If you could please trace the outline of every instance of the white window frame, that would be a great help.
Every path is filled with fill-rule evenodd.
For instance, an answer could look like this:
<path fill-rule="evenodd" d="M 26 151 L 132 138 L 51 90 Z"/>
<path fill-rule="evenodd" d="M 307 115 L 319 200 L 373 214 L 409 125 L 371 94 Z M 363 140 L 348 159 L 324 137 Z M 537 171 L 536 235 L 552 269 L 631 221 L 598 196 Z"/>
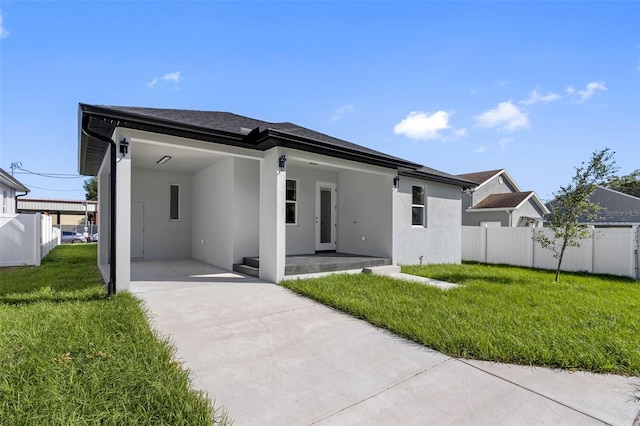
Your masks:
<path fill-rule="evenodd" d="M 177 222 L 180 221 L 181 215 L 181 189 L 179 184 L 170 184 L 169 193 L 169 221 L 173 222 Z M 172 218 L 172 190 L 173 186 L 177 188 L 177 218 Z"/>
<path fill-rule="evenodd" d="M 285 224 L 288 226 L 298 226 L 298 210 L 299 188 L 299 179 L 286 179 L 285 184 Z M 295 200 L 287 200 L 287 183 L 290 181 L 295 182 Z M 287 222 L 286 211 L 287 213 L 287 204 L 292 204 L 295 206 L 295 210 L 294 214 L 295 214 L 294 222 Z"/>
<path fill-rule="evenodd" d="M 426 212 L 426 203 L 427 199 L 426 194 L 426 187 L 422 185 L 413 185 L 412 183 L 411 190 L 411 223 L 413 227 L 417 227 L 422 228 L 426 227 L 426 221 L 427 217 Z M 414 208 L 422 208 L 422 224 L 413 224 L 413 212 Z M 415 188 L 420 188 L 422 191 L 423 201 L 422 199 L 422 204 L 414 204 L 413 193 Z"/>

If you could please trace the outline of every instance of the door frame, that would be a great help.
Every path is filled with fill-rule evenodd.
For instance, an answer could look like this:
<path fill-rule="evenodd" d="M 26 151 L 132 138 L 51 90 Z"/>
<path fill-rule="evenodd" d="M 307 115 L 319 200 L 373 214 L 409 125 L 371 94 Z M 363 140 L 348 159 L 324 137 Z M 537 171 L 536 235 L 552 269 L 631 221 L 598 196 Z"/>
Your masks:
<path fill-rule="evenodd" d="M 315 251 L 336 250 L 337 246 L 337 185 L 334 183 L 316 181 L 315 206 Z M 326 189 L 330 189 L 331 197 L 331 242 L 327 243 L 321 243 L 321 192 Z"/>

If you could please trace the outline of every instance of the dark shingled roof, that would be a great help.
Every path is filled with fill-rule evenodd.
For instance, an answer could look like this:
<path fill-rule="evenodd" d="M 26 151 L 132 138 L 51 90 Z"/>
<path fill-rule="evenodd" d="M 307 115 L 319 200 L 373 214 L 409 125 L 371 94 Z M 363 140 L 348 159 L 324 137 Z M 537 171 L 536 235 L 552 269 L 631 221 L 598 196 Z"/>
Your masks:
<path fill-rule="evenodd" d="M 496 170 L 485 171 L 456 175 L 459 177 L 470 181 L 475 183 L 479 185 L 483 183 L 499 173 L 505 169 L 498 169 Z"/>
<path fill-rule="evenodd" d="M 527 192 L 504 193 L 496 194 L 491 194 L 474 206 L 472 207 L 473 209 L 504 208 L 515 208 L 526 199 L 533 194 L 532 190 Z"/>
<path fill-rule="evenodd" d="M 110 139 L 115 127 L 124 127 L 218 143 L 263 151 L 275 146 L 282 146 L 399 170 L 401 174 L 465 187 L 474 186 L 470 181 L 359 145 L 299 126 L 289 122 L 268 122 L 226 112 L 111 106 L 99 106 L 80 104 L 81 120 L 88 120 L 87 127 L 93 132 Z M 81 174 L 96 174 L 108 146 L 85 134 L 81 134 L 80 143 L 80 161 L 79 168 Z"/>

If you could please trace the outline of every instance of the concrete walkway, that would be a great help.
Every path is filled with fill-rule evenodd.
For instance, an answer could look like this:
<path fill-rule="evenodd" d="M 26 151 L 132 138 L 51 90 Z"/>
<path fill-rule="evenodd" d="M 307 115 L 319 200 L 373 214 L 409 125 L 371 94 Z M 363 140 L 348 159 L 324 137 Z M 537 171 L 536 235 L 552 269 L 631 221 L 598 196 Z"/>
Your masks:
<path fill-rule="evenodd" d="M 132 292 L 145 302 L 155 328 L 161 335 L 168 335 L 176 346 L 178 356 L 192 372 L 194 387 L 207 391 L 217 406 L 224 406 L 236 425 L 436 425 L 593 424 L 632 425 L 640 409 L 640 403 L 632 396 L 640 378 L 561 371 L 456 359 L 413 343 L 354 318 L 294 294 L 281 287 L 190 260 L 158 262 L 133 262 L 132 267 Z"/>

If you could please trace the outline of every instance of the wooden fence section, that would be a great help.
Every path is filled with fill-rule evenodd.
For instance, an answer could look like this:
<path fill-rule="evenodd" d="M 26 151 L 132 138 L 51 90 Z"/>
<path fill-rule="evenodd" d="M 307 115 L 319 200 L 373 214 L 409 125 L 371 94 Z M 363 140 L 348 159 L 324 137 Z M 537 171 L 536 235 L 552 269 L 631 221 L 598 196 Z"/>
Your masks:
<path fill-rule="evenodd" d="M 0 215 L 0 266 L 13 266 L 32 265 L 39 266 L 42 258 L 60 243 L 60 231 L 52 227 L 52 218 L 48 215 L 34 214 L 20 214 Z"/>
<path fill-rule="evenodd" d="M 544 249 L 533 240 L 533 232 L 544 232 L 549 238 L 553 235 L 550 230 L 542 228 L 506 227 L 486 227 L 462 226 L 462 260 L 496 264 L 502 264 L 555 270 L 557 263 L 551 250 Z M 561 269 L 565 271 L 585 271 L 590 273 L 620 275 L 640 279 L 638 267 L 640 260 L 640 234 L 637 227 L 629 228 L 593 228 L 589 239 L 583 240 L 580 247 L 570 247 L 566 250 Z"/>

